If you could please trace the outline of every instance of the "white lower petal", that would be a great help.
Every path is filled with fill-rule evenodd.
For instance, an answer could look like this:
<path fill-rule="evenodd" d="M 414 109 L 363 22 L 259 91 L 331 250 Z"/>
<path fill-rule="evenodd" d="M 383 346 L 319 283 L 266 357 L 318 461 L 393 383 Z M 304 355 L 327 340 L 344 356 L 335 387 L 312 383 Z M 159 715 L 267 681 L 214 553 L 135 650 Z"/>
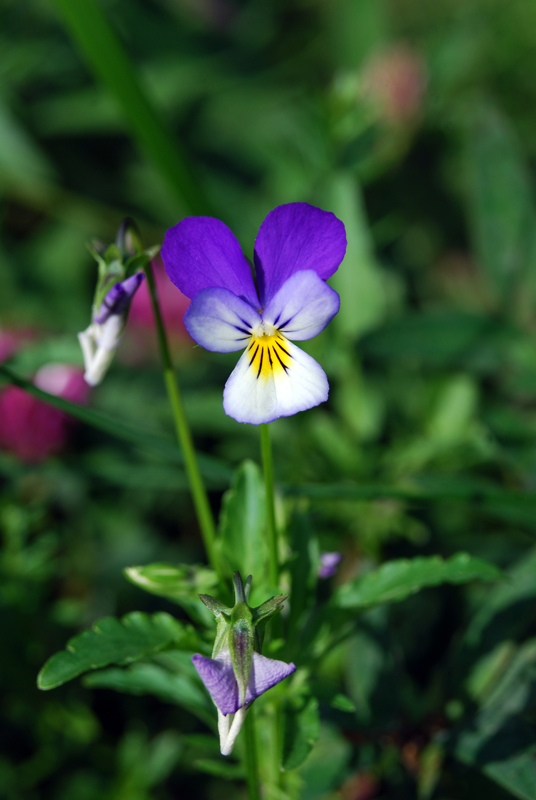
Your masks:
<path fill-rule="evenodd" d="M 249 710 L 249 706 L 244 706 L 235 713 L 229 730 L 225 742 L 223 742 L 220 735 L 220 750 L 222 755 L 227 756 L 231 754 L 237 737 L 244 723 L 246 717 Z"/>
<path fill-rule="evenodd" d="M 327 400 L 329 392 L 327 377 L 318 362 L 280 335 L 255 338 L 242 356 L 225 386 L 223 404 L 225 412 L 239 422 L 254 424 L 262 424 L 309 409 Z"/>

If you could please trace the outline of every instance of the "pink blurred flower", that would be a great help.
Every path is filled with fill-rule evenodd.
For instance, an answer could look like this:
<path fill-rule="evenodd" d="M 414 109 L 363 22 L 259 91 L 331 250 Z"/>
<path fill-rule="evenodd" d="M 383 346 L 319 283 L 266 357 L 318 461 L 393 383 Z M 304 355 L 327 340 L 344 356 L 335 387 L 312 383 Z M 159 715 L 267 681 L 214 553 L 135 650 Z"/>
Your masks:
<path fill-rule="evenodd" d="M 130 308 L 128 323 L 125 333 L 125 346 L 120 354 L 123 359 L 131 363 L 138 363 L 146 360 L 150 357 L 154 358 L 158 352 L 154 317 L 148 285 L 145 280 L 135 295 Z M 156 258 L 152 263 L 163 320 L 172 347 L 179 348 L 186 344 L 192 346 L 193 342 L 186 330 L 184 323 L 184 315 L 190 303 L 189 299 L 182 294 L 171 282 L 166 273 L 161 258 Z"/>
<path fill-rule="evenodd" d="M 36 463 L 59 451 L 66 444 L 72 420 L 65 414 L 15 386 L 9 386 L 0 393 L 0 447 L 14 454 L 22 461 L 29 463 Z M 86 403 L 88 399 L 89 389 L 83 378 L 83 371 L 77 367 L 61 364 L 49 364 L 38 370 L 33 383 L 42 390 L 76 403 Z"/>
<path fill-rule="evenodd" d="M 14 330 L 0 329 L 0 363 L 10 358 L 20 347 L 25 342 L 26 342 L 32 338 L 32 333 L 28 330 Z"/>
<path fill-rule="evenodd" d="M 416 118 L 421 110 L 426 87 L 426 71 L 424 61 L 418 53 L 405 45 L 398 44 L 385 51 L 376 54 L 365 67 L 362 75 L 364 92 L 378 107 L 378 112 L 386 121 L 397 124 L 404 124 Z"/>
<path fill-rule="evenodd" d="M 160 305 L 166 329 L 171 337 L 189 338 L 183 320 L 185 312 L 191 301 L 181 293 L 171 282 L 165 271 L 162 260 L 158 258 L 152 262 Z M 154 329 L 154 317 L 149 290 L 146 282 L 140 288 L 132 301 L 129 318 L 129 325 L 134 325 L 147 329 Z"/>

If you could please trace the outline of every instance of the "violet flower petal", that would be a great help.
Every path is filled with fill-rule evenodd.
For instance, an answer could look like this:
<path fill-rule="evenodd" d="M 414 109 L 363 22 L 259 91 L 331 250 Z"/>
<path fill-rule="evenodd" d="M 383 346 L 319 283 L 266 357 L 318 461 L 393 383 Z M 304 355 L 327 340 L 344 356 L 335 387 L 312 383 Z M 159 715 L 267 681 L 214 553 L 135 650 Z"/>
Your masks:
<path fill-rule="evenodd" d="M 121 282 L 116 283 L 105 296 L 97 315 L 95 315 L 93 321 L 99 324 L 103 324 L 108 320 L 110 316 L 122 315 L 127 312 L 133 297 L 139 287 L 145 276 L 143 272 L 138 272 Z"/>
<path fill-rule="evenodd" d="M 318 571 L 318 577 L 323 578 L 328 578 L 334 576 L 336 573 L 338 565 L 342 558 L 341 552 L 323 552 L 320 556 L 320 563 Z"/>
<path fill-rule="evenodd" d="M 312 270 L 301 270 L 290 277 L 270 300 L 263 314 L 263 320 L 277 328 L 286 338 L 296 341 L 306 340 L 318 335 L 338 312 L 340 305 L 340 299 L 337 293 L 330 287 Z"/>
<path fill-rule="evenodd" d="M 263 424 L 313 407 L 328 399 L 329 387 L 326 375 L 318 363 L 309 355 L 282 337 L 276 342 L 276 336 L 264 336 L 253 340 L 249 348 L 244 352 L 226 383 L 223 398 L 224 412 L 237 421 L 252 424 Z"/>
<path fill-rule="evenodd" d="M 227 289 L 219 288 L 206 288 L 196 294 L 185 315 L 184 320 L 186 328 L 195 341 L 208 350 L 223 353 L 236 351 L 244 348 L 248 343 L 252 330 L 260 325 L 262 320 L 257 311 L 250 305 Z"/>
<path fill-rule="evenodd" d="M 337 269 L 344 257 L 346 249 L 346 238 L 344 224 L 332 214 L 305 203 L 292 203 L 277 207 L 268 214 L 261 226 L 255 244 L 255 263 L 261 303 L 266 306 L 289 277 L 299 270 L 314 270 L 323 281 L 330 277 Z"/>
<path fill-rule="evenodd" d="M 230 658 L 220 659 L 213 659 L 197 654 L 192 657 L 192 661 L 200 677 L 215 703 L 221 712 L 226 715 L 235 713 L 239 708 L 238 693 L 238 687 Z"/>
<path fill-rule="evenodd" d="M 214 287 L 226 288 L 255 307 L 260 307 L 249 264 L 242 252 L 236 237 L 224 223 L 217 219 L 209 217 L 188 217 L 167 231 L 161 251 L 167 274 L 184 295 L 192 299 L 202 289 Z"/>
<path fill-rule="evenodd" d="M 250 703 L 266 691 L 274 686 L 297 670 L 294 664 L 268 658 L 263 656 L 257 652 L 253 652 L 253 656 L 250 677 L 246 691 L 246 704 Z"/>

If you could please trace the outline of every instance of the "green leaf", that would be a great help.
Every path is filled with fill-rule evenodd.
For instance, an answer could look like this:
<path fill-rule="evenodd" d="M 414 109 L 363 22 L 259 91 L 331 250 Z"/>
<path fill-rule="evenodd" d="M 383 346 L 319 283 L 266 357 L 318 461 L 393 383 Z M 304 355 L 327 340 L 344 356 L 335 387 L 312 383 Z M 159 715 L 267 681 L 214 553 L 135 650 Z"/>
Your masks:
<path fill-rule="evenodd" d="M 360 188 L 355 176 L 348 172 L 335 175 L 330 189 L 331 201 L 330 207 L 337 217 L 345 223 L 348 244 L 345 258 L 340 268 L 330 281 L 333 287 L 342 297 L 351 298 L 351 302 L 341 303 L 341 308 L 334 320 L 333 324 L 341 336 L 356 338 L 377 325 L 384 316 L 386 300 L 382 277 L 375 258 L 373 245 Z"/>
<path fill-rule="evenodd" d="M 150 593 L 167 599 L 183 607 L 193 619 L 205 625 L 210 625 L 212 620 L 210 613 L 205 608 L 198 596 L 212 590 L 218 583 L 218 579 L 215 573 L 209 568 L 199 565 L 174 565 L 163 563 L 155 563 L 144 566 L 136 566 L 128 567 L 123 571 L 126 578 L 140 588 Z"/>
<path fill-rule="evenodd" d="M 181 706 L 201 719 L 211 727 L 216 727 L 216 715 L 214 707 L 209 697 L 199 686 L 197 681 L 191 678 L 186 674 L 176 674 L 168 669 L 153 663 L 138 663 L 124 669 L 112 668 L 93 673 L 84 677 L 84 685 L 89 688 L 106 688 L 125 693 L 137 695 L 151 694 L 165 702 Z"/>
<path fill-rule="evenodd" d="M 534 759 L 536 751 L 536 735 L 530 721 L 536 709 L 536 639 L 532 638 L 520 646 L 499 680 L 477 713 L 469 718 L 463 728 L 456 730 L 452 744 L 454 755 L 462 762 L 479 767 L 487 775 L 522 800 L 536 800 L 536 769 Z"/>
<path fill-rule="evenodd" d="M 447 583 L 463 583 L 474 580 L 490 581 L 499 579 L 502 575 L 501 571 L 490 563 L 463 553 L 459 553 L 447 560 L 438 556 L 392 561 L 382 565 L 379 569 L 364 575 L 341 587 L 336 593 L 333 601 L 338 607 L 355 609 L 366 608 L 383 603 L 399 601 L 426 587 Z"/>
<path fill-rule="evenodd" d="M 283 760 L 283 769 L 287 771 L 298 767 L 303 763 L 319 738 L 320 730 L 320 719 L 318 709 L 318 700 L 311 696 L 306 703 L 298 711 L 290 706 L 285 709 L 285 726 Z"/>
<path fill-rule="evenodd" d="M 238 764 L 229 763 L 227 760 L 221 759 L 217 761 L 213 759 L 195 759 L 193 762 L 193 767 L 201 772 L 228 780 L 239 780 L 244 779 L 245 775 L 244 768 Z"/>
<path fill-rule="evenodd" d="M 469 194 L 471 231 L 476 253 L 476 261 L 485 272 L 497 305 L 509 303 L 512 297 L 512 290 L 518 282 L 521 274 L 530 258 L 533 241 L 532 237 L 535 219 L 528 172 L 524 164 L 514 135 L 507 121 L 494 108 L 479 109 L 469 137 L 468 156 L 468 186 Z"/>
<path fill-rule="evenodd" d="M 536 746 L 532 746 L 524 752 L 518 753 L 503 761 L 487 765 L 482 769 L 485 774 L 520 800 L 536 800 L 536 769 L 535 764 Z"/>
<path fill-rule="evenodd" d="M 85 672 L 113 664 L 124 665 L 155 653 L 171 645 L 179 646 L 191 636 L 188 628 L 168 614 L 161 612 L 151 616 L 138 612 L 133 612 L 120 619 L 108 617 L 96 622 L 92 628 L 76 636 L 68 642 L 66 650 L 55 654 L 45 664 L 38 675 L 38 688 L 46 690 L 55 688 Z"/>
<path fill-rule="evenodd" d="M 231 570 L 238 571 L 245 577 L 251 574 L 253 578 L 253 590 L 258 591 L 263 585 L 268 558 L 265 535 L 266 505 L 264 483 L 260 469 L 254 462 L 247 460 L 236 471 L 231 488 L 223 497 L 222 508 L 219 527 L 221 539 L 221 551 Z"/>

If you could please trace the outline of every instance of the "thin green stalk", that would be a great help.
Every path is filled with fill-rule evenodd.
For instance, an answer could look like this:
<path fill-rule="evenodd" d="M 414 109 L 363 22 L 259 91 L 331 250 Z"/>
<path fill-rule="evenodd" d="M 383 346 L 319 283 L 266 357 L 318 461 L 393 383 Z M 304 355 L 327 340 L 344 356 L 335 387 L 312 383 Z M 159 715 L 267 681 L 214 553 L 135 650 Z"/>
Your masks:
<path fill-rule="evenodd" d="M 181 213 L 207 214 L 208 204 L 189 168 L 187 156 L 182 150 L 179 143 L 143 88 L 121 41 L 97 0 L 52 0 L 53 5 L 91 71 L 104 84 L 120 106 L 134 139 L 155 165 L 178 201 Z"/>
<path fill-rule="evenodd" d="M 248 788 L 249 800 L 260 800 L 259 781 L 257 751 L 257 745 L 255 727 L 253 714 L 255 709 L 251 708 L 246 717 L 244 725 L 246 775 Z"/>
<path fill-rule="evenodd" d="M 182 451 L 193 500 L 208 559 L 211 565 L 223 583 L 223 574 L 215 550 L 215 542 L 216 532 L 205 486 L 199 468 L 191 434 L 186 417 L 178 383 L 174 369 L 159 304 L 152 267 L 150 261 L 145 268 L 146 275 L 156 322 L 159 345 L 163 365 L 164 379 L 170 402 L 178 441 Z"/>
<path fill-rule="evenodd" d="M 261 450 L 266 496 L 267 519 L 269 558 L 269 576 L 271 586 L 275 588 L 279 582 L 279 567 L 277 531 L 275 514 L 274 491 L 273 462 L 269 427 L 267 423 L 260 425 Z"/>

